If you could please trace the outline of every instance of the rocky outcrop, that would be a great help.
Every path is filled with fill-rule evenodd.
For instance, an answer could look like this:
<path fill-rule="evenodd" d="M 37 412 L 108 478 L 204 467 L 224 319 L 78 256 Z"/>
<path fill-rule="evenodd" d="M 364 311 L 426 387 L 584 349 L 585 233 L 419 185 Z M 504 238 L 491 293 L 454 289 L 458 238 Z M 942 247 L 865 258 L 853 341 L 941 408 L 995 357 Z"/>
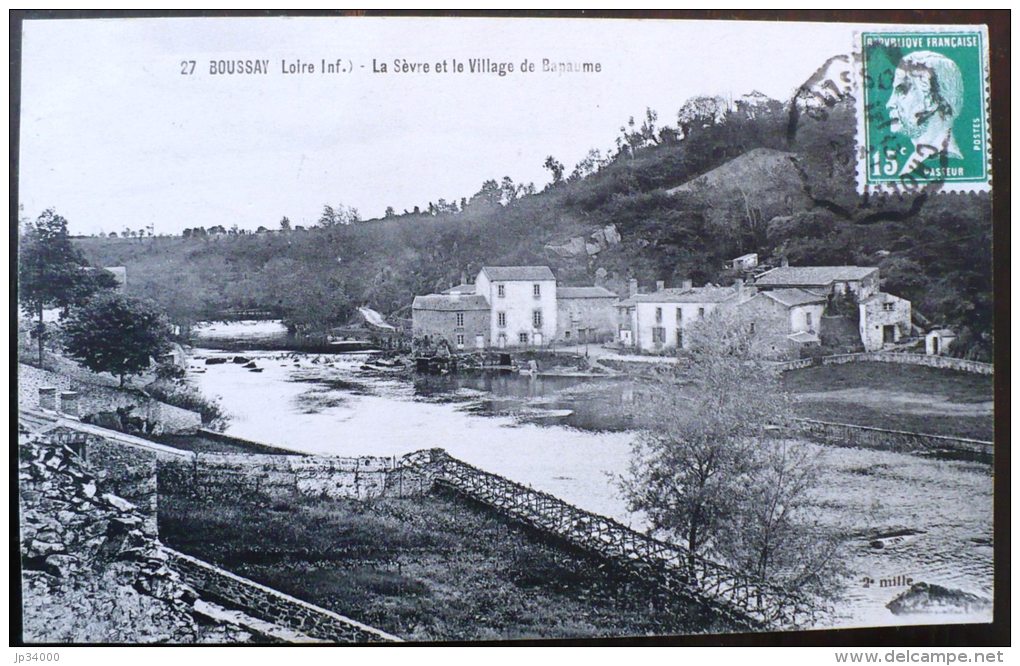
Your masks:
<path fill-rule="evenodd" d="M 622 238 L 614 223 L 594 231 L 588 236 L 577 236 L 560 243 L 551 243 L 544 246 L 548 250 L 563 258 L 593 257 L 607 248 L 620 243 Z"/>
<path fill-rule="evenodd" d="M 919 614 L 974 613 L 990 609 L 992 604 L 991 600 L 965 591 L 943 587 L 938 585 L 921 582 L 913 585 L 906 591 L 899 595 L 887 604 L 887 608 L 896 615 L 913 614 Z"/>

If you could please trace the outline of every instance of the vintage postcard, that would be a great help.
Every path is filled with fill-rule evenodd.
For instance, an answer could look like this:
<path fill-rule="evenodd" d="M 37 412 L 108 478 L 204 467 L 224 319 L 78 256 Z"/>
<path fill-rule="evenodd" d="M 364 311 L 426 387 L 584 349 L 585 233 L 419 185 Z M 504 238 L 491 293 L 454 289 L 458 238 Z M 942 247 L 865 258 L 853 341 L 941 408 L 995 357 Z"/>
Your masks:
<path fill-rule="evenodd" d="M 17 360 L 21 639 L 26 644 L 124 643 L 221 644 L 448 642 L 744 635 L 813 630 L 992 623 L 995 588 L 992 202 L 990 33 L 984 25 L 473 17 L 262 17 L 54 18 L 28 14 L 21 23 L 17 109 Z"/>

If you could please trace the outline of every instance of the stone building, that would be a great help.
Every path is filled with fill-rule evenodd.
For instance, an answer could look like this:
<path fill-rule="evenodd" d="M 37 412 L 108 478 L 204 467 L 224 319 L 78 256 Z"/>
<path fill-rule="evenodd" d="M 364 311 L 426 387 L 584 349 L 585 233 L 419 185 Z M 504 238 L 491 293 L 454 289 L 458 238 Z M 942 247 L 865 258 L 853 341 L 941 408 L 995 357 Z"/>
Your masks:
<path fill-rule="evenodd" d="M 602 287 L 557 287 L 557 340 L 569 343 L 584 344 L 592 342 L 605 342 L 614 338 L 616 331 L 616 308 L 619 298 L 616 294 Z"/>
<path fill-rule="evenodd" d="M 911 334 L 911 302 L 887 293 L 879 292 L 859 301 L 860 316 L 859 323 L 862 343 L 867 351 L 881 350 L 884 346 L 897 343 Z"/>
<path fill-rule="evenodd" d="M 518 266 L 500 267 L 486 266 L 481 269 L 475 280 L 476 294 L 485 297 L 491 308 L 490 339 L 494 347 L 541 346 L 550 342 L 555 338 L 557 328 L 556 279 L 548 266 Z"/>
<path fill-rule="evenodd" d="M 943 328 L 930 331 L 925 337 L 925 350 L 927 355 L 946 355 L 948 347 L 956 338 L 956 334 L 952 330 Z"/>
<path fill-rule="evenodd" d="M 755 287 L 762 290 L 797 288 L 828 296 L 852 292 L 860 302 L 879 291 L 879 269 L 875 267 L 843 266 L 782 266 L 762 274 L 755 281 Z"/>
<path fill-rule="evenodd" d="M 747 323 L 754 335 L 756 347 L 765 355 L 775 357 L 796 357 L 803 346 L 820 344 L 819 332 L 827 298 L 801 289 L 777 289 L 759 292 L 736 304 L 737 312 Z"/>
<path fill-rule="evenodd" d="M 710 286 L 693 287 L 690 281 L 684 281 L 683 287 L 666 289 L 661 281 L 657 285 L 657 289 L 654 293 L 635 294 L 617 304 L 620 315 L 618 335 L 622 345 L 648 352 L 658 352 L 684 348 L 684 330 L 691 322 L 699 320 L 723 304 L 734 304 L 743 293 L 743 284 L 731 288 Z"/>
<path fill-rule="evenodd" d="M 458 293 L 456 294 L 435 294 L 416 296 L 412 304 L 412 335 L 417 340 L 421 340 L 426 346 L 435 345 L 441 340 L 445 340 L 452 349 L 480 349 L 488 346 L 490 339 L 490 306 L 484 296 Z"/>

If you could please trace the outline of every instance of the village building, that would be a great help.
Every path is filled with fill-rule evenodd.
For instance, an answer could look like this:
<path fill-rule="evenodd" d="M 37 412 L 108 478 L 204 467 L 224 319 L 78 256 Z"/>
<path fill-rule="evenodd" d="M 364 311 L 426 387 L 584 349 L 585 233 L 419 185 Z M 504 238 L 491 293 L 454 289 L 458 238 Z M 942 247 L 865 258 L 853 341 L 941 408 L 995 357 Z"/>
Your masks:
<path fill-rule="evenodd" d="M 757 253 L 748 253 L 735 258 L 727 262 L 727 267 L 733 270 L 742 271 L 748 271 L 757 267 L 759 262 L 759 258 Z"/>
<path fill-rule="evenodd" d="M 734 304 L 743 293 L 742 283 L 730 288 L 713 286 L 693 287 L 690 281 L 684 281 L 680 288 L 665 288 L 662 282 L 657 283 L 657 289 L 654 293 L 634 294 L 617 305 L 619 315 L 618 334 L 621 345 L 648 352 L 660 352 L 686 347 L 684 332 L 691 323 L 701 319 L 723 304 Z"/>
<path fill-rule="evenodd" d="M 947 353 L 948 347 L 956 338 L 956 333 L 949 329 L 942 328 L 928 332 L 925 337 L 925 350 L 927 355 L 943 355 Z"/>
<path fill-rule="evenodd" d="M 902 339 L 911 336 L 911 302 L 888 293 L 879 292 L 859 301 L 859 322 L 861 339 L 866 351 L 877 351 L 888 345 L 899 343 Z"/>
<path fill-rule="evenodd" d="M 550 342 L 555 338 L 557 328 L 556 279 L 548 266 L 520 266 L 498 267 L 488 266 L 481 269 L 475 280 L 476 294 L 485 297 L 491 307 L 490 328 L 490 338 L 493 346 L 500 348 L 523 346 L 541 346 Z"/>
<path fill-rule="evenodd" d="M 426 346 L 436 346 L 444 340 L 453 350 L 482 349 L 489 345 L 491 325 L 490 307 L 485 297 L 474 294 L 429 294 L 415 297 L 412 304 L 412 336 Z"/>
<path fill-rule="evenodd" d="M 738 313 L 747 324 L 754 337 L 755 347 L 764 355 L 772 357 L 797 357 L 802 346 L 820 345 L 820 329 L 827 298 L 801 289 L 777 289 L 755 293 L 749 298 L 739 301 L 736 305 Z"/>
<path fill-rule="evenodd" d="M 857 297 L 858 303 L 879 291 L 879 269 L 875 267 L 843 266 L 782 266 L 766 272 L 756 278 L 754 286 L 760 290 L 783 289 L 802 289 L 825 296 L 852 293 Z"/>
<path fill-rule="evenodd" d="M 557 287 L 557 339 L 563 342 L 581 344 L 613 340 L 616 330 L 616 305 L 619 300 L 617 294 L 602 287 Z"/>

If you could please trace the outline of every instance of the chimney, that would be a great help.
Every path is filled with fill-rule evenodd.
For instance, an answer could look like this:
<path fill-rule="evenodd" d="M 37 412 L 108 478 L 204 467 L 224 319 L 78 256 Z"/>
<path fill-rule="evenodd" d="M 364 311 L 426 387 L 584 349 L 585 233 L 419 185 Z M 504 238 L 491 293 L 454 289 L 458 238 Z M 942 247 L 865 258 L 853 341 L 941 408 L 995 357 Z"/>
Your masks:
<path fill-rule="evenodd" d="M 692 280 L 688 279 L 686 279 L 682 281 L 682 289 L 687 290 L 689 290 L 693 288 L 693 284 Z"/>
<path fill-rule="evenodd" d="M 467 284 L 467 272 L 462 270 L 460 276 L 460 284 Z"/>
<path fill-rule="evenodd" d="M 39 408 L 44 410 L 57 411 L 56 394 L 57 389 L 52 387 L 42 387 L 38 389 L 39 397 Z"/>
<path fill-rule="evenodd" d="M 79 405 L 78 403 L 79 393 L 75 391 L 62 391 L 60 395 L 61 407 L 61 412 L 68 417 L 79 418 Z"/>
<path fill-rule="evenodd" d="M 661 281 L 656 281 L 656 290 L 657 292 L 662 291 L 665 289 L 665 282 L 660 280 Z"/>
<path fill-rule="evenodd" d="M 638 293 L 638 280 L 634 278 L 630 278 L 628 281 L 628 297 L 632 297 Z"/>
<path fill-rule="evenodd" d="M 781 262 L 781 266 L 784 267 L 789 267 L 789 261 L 787 257 L 783 255 Z"/>

